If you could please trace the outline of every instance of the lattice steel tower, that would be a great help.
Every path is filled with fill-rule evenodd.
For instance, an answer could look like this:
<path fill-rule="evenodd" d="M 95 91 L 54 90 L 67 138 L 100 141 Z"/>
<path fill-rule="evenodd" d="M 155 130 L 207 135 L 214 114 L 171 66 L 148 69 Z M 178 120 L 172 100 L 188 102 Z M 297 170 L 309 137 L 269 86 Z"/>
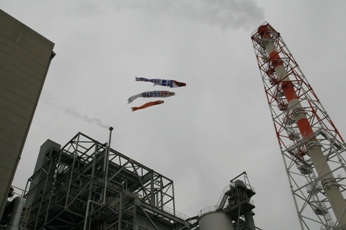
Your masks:
<path fill-rule="evenodd" d="M 341 136 L 310 85 L 278 32 L 270 24 L 266 23 L 258 28 L 251 36 L 256 56 L 276 133 L 297 211 L 301 229 L 317 229 L 317 225 L 322 229 L 346 229 L 346 221 L 345 184 L 346 180 L 345 157 L 346 146 Z"/>

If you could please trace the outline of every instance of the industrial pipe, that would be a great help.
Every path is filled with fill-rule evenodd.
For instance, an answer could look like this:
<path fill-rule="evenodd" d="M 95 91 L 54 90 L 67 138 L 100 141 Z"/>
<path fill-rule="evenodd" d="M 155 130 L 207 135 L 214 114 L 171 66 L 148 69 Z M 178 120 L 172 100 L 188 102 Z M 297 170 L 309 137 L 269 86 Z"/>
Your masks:
<path fill-rule="evenodd" d="M 111 127 L 109 128 L 110 132 L 109 137 L 109 142 L 108 142 L 105 154 L 104 163 L 104 188 L 103 195 L 102 204 L 105 204 L 106 202 L 106 195 L 108 183 L 108 177 L 109 159 L 109 155 L 111 147 L 110 146 L 111 142 L 111 138 L 113 129 L 113 127 Z"/>
<path fill-rule="evenodd" d="M 14 202 L 14 206 L 12 211 L 10 220 L 6 228 L 6 230 L 18 230 L 23 209 L 25 201 L 25 200 L 23 197 L 19 196 L 15 197 L 12 202 Z"/>

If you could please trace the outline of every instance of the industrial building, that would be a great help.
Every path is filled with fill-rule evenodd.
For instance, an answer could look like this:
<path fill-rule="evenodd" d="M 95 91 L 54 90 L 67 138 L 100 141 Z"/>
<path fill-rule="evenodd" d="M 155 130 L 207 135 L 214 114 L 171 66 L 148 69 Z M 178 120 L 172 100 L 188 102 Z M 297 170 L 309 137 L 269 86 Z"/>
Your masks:
<path fill-rule="evenodd" d="M 7 205 L 7 199 L 14 176 L 35 111 L 51 60 L 55 55 L 53 51 L 54 44 L 50 41 L 6 13 L 0 9 L 0 147 L 0 216 L 1 218 Z"/>
<path fill-rule="evenodd" d="M 88 229 L 156 230 L 192 230 L 196 229 L 207 230 L 211 229 L 230 230 L 234 229 L 245 230 L 255 230 L 253 215 L 254 204 L 251 198 L 255 193 L 248 180 L 246 173 L 243 173 L 231 181 L 224 191 L 218 204 L 200 211 L 199 215 L 189 217 L 178 212 L 175 206 L 174 188 L 172 180 L 129 157 L 118 152 L 110 147 L 111 134 L 109 143 L 101 143 L 82 133 L 78 133 L 63 147 L 48 139 L 41 147 L 34 173 L 28 181 L 25 208 L 22 214 L 21 226 L 26 229 L 67 229 L 84 230 Z"/>
<path fill-rule="evenodd" d="M 31 189 L 28 189 L 26 205 L 28 215 L 25 221 L 27 229 L 153 229 L 190 229 L 190 223 L 180 218 L 175 209 L 173 186 L 173 181 L 153 170 L 112 149 L 106 144 L 102 144 L 83 134 L 79 133 L 63 147 L 49 140 L 42 145 L 35 169 L 35 173 L 29 180 Z"/>

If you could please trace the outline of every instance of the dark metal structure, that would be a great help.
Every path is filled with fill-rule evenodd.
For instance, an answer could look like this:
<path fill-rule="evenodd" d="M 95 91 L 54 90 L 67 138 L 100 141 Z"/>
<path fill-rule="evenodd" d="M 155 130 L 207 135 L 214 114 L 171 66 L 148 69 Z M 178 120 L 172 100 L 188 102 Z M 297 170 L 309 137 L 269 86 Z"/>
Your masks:
<path fill-rule="evenodd" d="M 186 221 L 187 217 L 182 215 L 175 210 L 174 192 L 173 181 L 149 168 L 109 147 L 108 143 L 103 144 L 79 132 L 63 147 L 49 140 L 42 144 L 34 174 L 28 181 L 26 197 L 26 208 L 23 221 L 27 229 L 54 229 L 87 230 L 91 229 L 114 230 L 169 230 L 182 230 L 193 229 L 193 223 Z"/>
<path fill-rule="evenodd" d="M 205 216 L 211 214 L 219 214 L 221 213 L 228 217 L 230 221 L 229 227 L 226 223 L 224 227 L 220 226 L 217 218 L 214 222 L 213 218 L 209 218 L 208 221 L 207 227 L 204 227 L 203 224 L 200 224 L 202 230 L 216 228 L 223 229 L 246 230 L 253 230 L 260 229 L 255 226 L 253 215 L 254 216 L 253 210 L 255 207 L 254 203 L 251 198 L 256 194 L 254 188 L 251 186 L 246 172 L 243 172 L 236 177 L 231 180 L 229 185 L 225 187 L 223 191 L 219 201 L 215 206 L 209 207 L 200 211 L 199 215 L 199 219 L 201 219 Z"/>
<path fill-rule="evenodd" d="M 227 214 L 231 216 L 232 220 L 234 220 L 233 227 L 236 230 L 256 230 L 253 217 L 254 213 L 252 210 L 256 207 L 251 199 L 255 194 L 256 194 L 253 187 L 251 186 L 248 178 L 246 172 L 244 172 L 239 175 L 230 181 L 230 185 L 224 194 L 220 204 L 218 208 L 223 210 Z"/>

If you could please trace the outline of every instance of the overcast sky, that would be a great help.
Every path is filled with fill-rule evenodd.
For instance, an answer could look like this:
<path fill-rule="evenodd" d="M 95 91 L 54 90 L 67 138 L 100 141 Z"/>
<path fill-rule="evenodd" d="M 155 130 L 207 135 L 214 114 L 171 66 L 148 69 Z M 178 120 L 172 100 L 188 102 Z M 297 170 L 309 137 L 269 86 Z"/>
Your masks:
<path fill-rule="evenodd" d="M 262 229 L 275 229 L 290 230 L 300 228 L 264 91 L 251 40 L 251 33 L 266 20 L 279 32 L 341 134 L 346 136 L 345 79 L 346 47 L 345 43 L 346 29 L 346 0 L 294 0 L 290 1 L 250 0 L 203 0 L 197 1 L 175 0 L 153 0 L 99 1 L 83 0 L 38 1 L 0 0 L 0 8 L 53 42 L 57 54 L 51 64 L 27 139 L 13 185 L 23 188 L 33 171 L 40 146 L 48 139 L 64 145 L 79 131 L 103 143 L 108 141 L 108 126 L 114 126 L 112 144 L 113 148 L 162 174 L 174 181 L 176 206 L 177 211 L 193 217 L 199 210 L 216 204 L 224 187 L 239 173 L 246 171 L 257 194 L 253 198 L 255 205 L 255 224 Z M 128 105 L 128 97 L 146 91 L 171 89 L 135 81 L 135 76 L 172 79 L 188 83 L 186 87 L 173 89 L 176 95 L 166 99 L 164 104 L 131 113 L 130 107 L 143 104 L 151 100 L 140 98 Z"/>

